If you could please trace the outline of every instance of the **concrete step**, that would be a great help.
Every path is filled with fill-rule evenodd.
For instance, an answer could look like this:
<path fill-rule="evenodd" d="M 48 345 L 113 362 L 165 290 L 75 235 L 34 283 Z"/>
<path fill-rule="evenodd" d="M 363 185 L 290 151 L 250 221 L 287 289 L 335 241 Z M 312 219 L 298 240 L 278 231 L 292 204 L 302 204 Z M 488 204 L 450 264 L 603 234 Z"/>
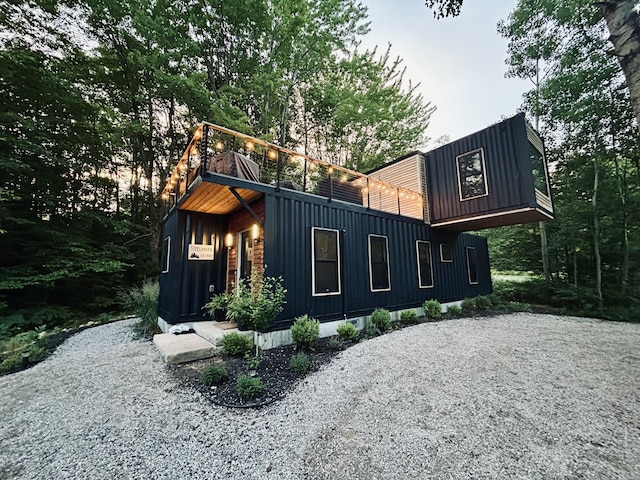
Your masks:
<path fill-rule="evenodd" d="M 193 322 L 192 327 L 195 333 L 217 347 L 220 346 L 221 342 L 223 336 L 229 333 L 234 332 L 249 336 L 253 339 L 253 331 L 240 331 L 236 328 L 221 328 L 217 322 L 202 321 L 204 322 Z M 227 323 L 224 327 L 228 327 Z"/>
<path fill-rule="evenodd" d="M 216 349 L 215 345 L 195 333 L 173 334 L 162 333 L 154 335 L 153 340 L 164 360 L 168 364 L 184 363 L 201 359 L 213 357 L 215 353 Z"/>

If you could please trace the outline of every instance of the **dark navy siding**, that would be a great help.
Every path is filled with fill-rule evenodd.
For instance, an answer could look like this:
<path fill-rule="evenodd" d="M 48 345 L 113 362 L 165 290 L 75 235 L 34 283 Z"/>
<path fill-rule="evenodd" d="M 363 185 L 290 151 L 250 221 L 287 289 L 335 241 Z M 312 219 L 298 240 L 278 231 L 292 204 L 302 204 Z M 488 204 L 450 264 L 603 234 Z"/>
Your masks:
<path fill-rule="evenodd" d="M 212 297 L 208 287 L 213 284 L 217 293 L 224 291 L 226 264 L 226 250 L 223 246 L 224 236 L 227 231 L 227 217 L 175 210 L 165 221 L 163 231 L 163 239 L 170 235 L 171 239 L 170 267 L 168 273 L 160 273 L 159 284 L 160 288 L 159 315 L 169 323 L 176 323 L 201 320 L 205 318 L 205 313 L 201 307 Z M 188 246 L 190 242 L 198 244 L 210 244 L 212 236 L 214 240 L 214 261 L 200 261 L 188 260 Z"/>
<path fill-rule="evenodd" d="M 324 321 L 369 314 L 376 306 L 394 310 L 420 306 L 426 300 L 435 298 L 443 302 L 460 300 L 466 297 L 491 293 L 491 283 L 486 239 L 480 237 L 435 230 L 417 220 L 387 214 L 301 194 L 265 195 L 265 261 L 268 276 L 283 276 L 288 293 L 285 309 L 272 328 L 277 329 L 290 325 L 295 317 L 305 313 Z M 341 295 L 312 296 L 312 265 L 311 242 L 312 226 L 340 230 L 341 256 Z M 369 233 L 388 237 L 391 290 L 387 292 L 370 292 L 368 241 Z M 416 240 L 430 241 L 434 271 L 434 288 L 419 288 L 416 252 Z M 478 285 L 469 285 L 468 280 L 465 246 L 477 248 Z M 454 248 L 454 263 L 440 263 L 439 243 L 451 243 Z"/>
<path fill-rule="evenodd" d="M 431 220 L 434 223 L 449 220 L 536 206 L 533 176 L 528 155 L 528 144 L 524 114 L 520 114 L 498 124 L 438 148 L 426 154 L 426 161 Z M 484 149 L 488 195 L 480 198 L 460 201 L 456 157 L 482 147 Z"/>

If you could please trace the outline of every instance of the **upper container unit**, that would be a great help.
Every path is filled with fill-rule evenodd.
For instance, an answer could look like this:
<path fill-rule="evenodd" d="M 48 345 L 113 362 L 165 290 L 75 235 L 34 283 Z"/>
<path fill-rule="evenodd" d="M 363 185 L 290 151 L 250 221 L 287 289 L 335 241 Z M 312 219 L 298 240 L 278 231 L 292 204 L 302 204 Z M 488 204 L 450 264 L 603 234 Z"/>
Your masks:
<path fill-rule="evenodd" d="M 548 220 L 553 219 L 553 207 L 543 143 L 537 133 L 527 124 L 524 114 L 520 114 L 461 139 L 426 153 L 426 172 L 431 226 L 457 231 L 467 231 Z"/>

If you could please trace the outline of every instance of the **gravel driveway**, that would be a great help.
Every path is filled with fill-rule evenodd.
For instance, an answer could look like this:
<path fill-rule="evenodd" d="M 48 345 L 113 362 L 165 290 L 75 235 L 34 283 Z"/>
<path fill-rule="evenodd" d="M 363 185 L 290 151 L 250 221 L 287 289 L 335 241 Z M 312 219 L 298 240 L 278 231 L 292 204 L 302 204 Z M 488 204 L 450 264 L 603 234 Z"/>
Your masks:
<path fill-rule="evenodd" d="M 452 320 L 409 327 L 359 344 L 341 353 L 329 366 L 306 378 L 289 397 L 259 410 L 229 410 L 206 403 L 198 393 L 181 388 L 167 372 L 152 343 L 132 340 L 131 319 L 83 331 L 66 341 L 51 358 L 29 370 L 0 379 L 0 478 L 59 479 L 405 479 L 512 478 L 563 479 L 585 478 L 640 479 L 640 325 L 531 314 L 513 314 L 490 318 Z"/>

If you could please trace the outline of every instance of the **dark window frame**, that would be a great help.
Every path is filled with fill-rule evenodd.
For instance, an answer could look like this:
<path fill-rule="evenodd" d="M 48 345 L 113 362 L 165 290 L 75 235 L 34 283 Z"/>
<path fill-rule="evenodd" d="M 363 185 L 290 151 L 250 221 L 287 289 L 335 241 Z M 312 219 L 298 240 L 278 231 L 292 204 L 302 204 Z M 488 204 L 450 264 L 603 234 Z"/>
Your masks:
<path fill-rule="evenodd" d="M 433 288 L 434 286 L 433 260 L 433 256 L 431 246 L 431 242 L 423 240 L 416 240 L 416 255 L 418 278 L 418 284 L 420 289 L 427 288 Z M 421 261 L 420 250 L 420 244 L 426 244 L 428 247 L 428 252 L 430 276 L 431 284 L 422 284 L 423 276 L 423 266 Z"/>
<path fill-rule="evenodd" d="M 458 188 L 460 201 L 466 201 L 482 197 L 489 195 L 485 157 L 484 152 L 484 148 L 480 147 L 460 155 L 456 156 L 456 168 L 458 183 Z M 472 157 L 479 152 L 479 161 L 480 159 L 479 172 L 475 174 L 481 176 L 481 182 L 474 182 L 476 186 L 480 183 L 483 189 L 480 193 L 475 193 L 468 194 L 466 191 L 471 185 L 468 179 L 472 175 L 466 175 L 463 179 L 461 173 L 461 162 L 472 160 Z"/>
<path fill-rule="evenodd" d="M 162 264 L 162 268 L 161 273 L 164 274 L 169 273 L 170 269 L 170 264 L 171 242 L 171 236 L 167 236 L 163 241 L 162 251 L 162 255 L 161 257 L 163 261 Z M 164 248 L 166 243 L 166 249 Z"/>
<path fill-rule="evenodd" d="M 341 295 L 341 268 L 340 243 L 339 230 L 317 227 L 311 227 L 311 244 L 312 290 L 312 296 L 324 296 Z M 316 284 L 318 283 L 316 280 L 317 268 L 316 266 L 318 262 L 329 263 L 336 263 L 336 278 L 337 290 L 317 291 Z M 335 260 L 329 259 L 320 259 L 316 258 L 316 232 L 332 232 L 335 236 L 336 256 Z"/>
<path fill-rule="evenodd" d="M 477 262 L 476 247 L 466 247 L 467 271 L 469 284 L 473 285 L 478 284 L 478 273 Z M 470 255 L 470 252 L 473 252 L 472 258 Z M 473 266 L 471 261 L 471 260 L 473 260 Z"/>
<path fill-rule="evenodd" d="M 369 284 L 371 292 L 378 292 L 391 291 L 390 265 L 389 250 L 389 241 L 387 236 L 375 234 L 369 234 L 368 237 L 369 276 L 370 284 Z M 387 288 L 374 288 L 374 270 L 378 272 L 378 268 L 374 269 L 374 263 L 372 255 L 372 238 L 384 239 L 384 262 L 375 261 L 375 265 L 380 265 L 384 264 L 386 269 L 387 283 L 386 281 Z"/>

